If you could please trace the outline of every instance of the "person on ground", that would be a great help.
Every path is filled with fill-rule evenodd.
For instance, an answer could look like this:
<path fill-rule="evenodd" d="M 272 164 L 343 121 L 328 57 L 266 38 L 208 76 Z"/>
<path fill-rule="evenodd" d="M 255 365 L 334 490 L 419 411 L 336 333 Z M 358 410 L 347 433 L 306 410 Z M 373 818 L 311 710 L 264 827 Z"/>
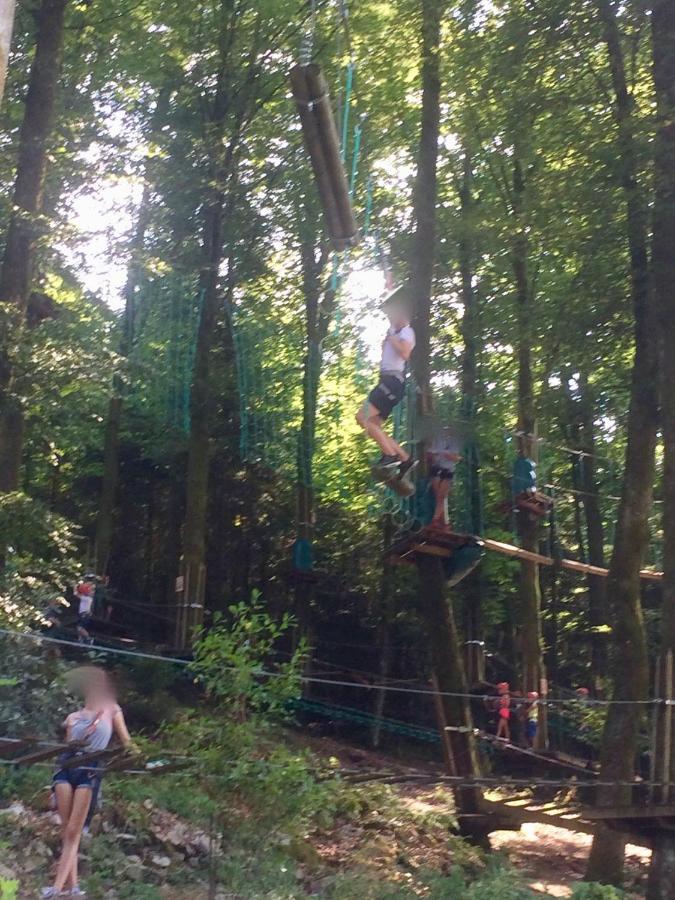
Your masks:
<path fill-rule="evenodd" d="M 78 603 L 77 633 L 79 642 L 89 644 L 93 643 L 93 639 L 90 634 L 89 629 L 91 625 L 93 603 L 95 592 L 95 579 L 93 575 L 85 575 L 81 582 L 75 587 L 75 596 Z"/>
<path fill-rule="evenodd" d="M 446 529 L 450 528 L 448 513 L 448 499 L 453 483 L 456 465 L 462 458 L 459 452 L 459 442 L 449 429 L 444 429 L 434 436 L 429 443 L 427 451 L 427 462 L 430 481 L 435 500 L 435 507 L 433 517 L 430 523 L 430 528 Z"/>
<path fill-rule="evenodd" d="M 81 835 L 100 784 L 97 761 L 91 761 L 83 766 L 63 767 L 66 762 L 83 755 L 107 749 L 114 733 L 125 748 L 134 749 L 121 708 L 117 703 L 110 678 L 104 670 L 94 667 L 82 667 L 76 671 L 78 688 L 84 693 L 84 706 L 67 717 L 64 722 L 66 741 L 78 744 L 58 758 L 59 767 L 53 776 L 53 787 L 61 828 L 61 850 L 53 885 L 42 889 L 41 897 L 84 896 L 78 882 L 78 858 Z"/>
<path fill-rule="evenodd" d="M 510 730 L 511 704 L 510 688 L 508 683 L 502 682 L 497 685 L 498 695 L 498 723 L 496 736 L 498 740 L 502 740 L 510 742 L 511 738 Z"/>
<path fill-rule="evenodd" d="M 411 325 L 411 307 L 400 288 L 385 300 L 383 306 L 390 324 L 383 342 L 379 381 L 357 414 L 356 420 L 370 438 L 378 444 L 382 454 L 376 466 L 383 480 L 395 477 L 403 478 L 416 464 L 411 455 L 384 431 L 383 427 L 386 420 L 405 395 L 406 365 L 415 346 L 415 333 Z"/>

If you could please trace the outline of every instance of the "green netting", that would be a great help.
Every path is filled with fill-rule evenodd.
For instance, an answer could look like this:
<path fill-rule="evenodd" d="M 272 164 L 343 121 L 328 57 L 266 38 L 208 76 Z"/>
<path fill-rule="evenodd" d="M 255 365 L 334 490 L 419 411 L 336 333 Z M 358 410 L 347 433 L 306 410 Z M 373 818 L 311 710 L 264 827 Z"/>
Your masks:
<path fill-rule="evenodd" d="M 129 393 L 130 401 L 144 412 L 158 415 L 171 427 L 188 433 L 190 427 L 190 396 L 203 294 L 197 290 L 192 280 L 172 276 L 144 282 L 139 288 L 137 298 L 138 320 L 134 345 L 130 355 L 130 363 L 135 370 Z"/>

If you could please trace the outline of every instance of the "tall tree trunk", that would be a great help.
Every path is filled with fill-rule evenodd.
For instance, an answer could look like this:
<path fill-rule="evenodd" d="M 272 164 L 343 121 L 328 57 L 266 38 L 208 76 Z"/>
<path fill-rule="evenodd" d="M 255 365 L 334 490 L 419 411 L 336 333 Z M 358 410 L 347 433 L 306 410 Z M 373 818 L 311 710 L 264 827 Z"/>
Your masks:
<path fill-rule="evenodd" d="M 225 196 L 222 190 L 212 188 L 204 212 L 203 241 L 203 265 L 200 281 L 201 314 L 198 327 L 190 400 L 190 426 L 186 491 L 186 509 L 183 530 L 183 565 L 188 603 L 186 638 L 191 643 L 194 632 L 203 623 L 206 544 L 206 531 L 209 473 L 211 452 L 210 437 L 213 400 L 210 381 L 210 358 L 218 306 L 218 274 L 222 257 Z"/>
<path fill-rule="evenodd" d="M 8 63 L 14 19 L 16 0 L 0 0 L 0 108 L 4 94 Z"/>
<path fill-rule="evenodd" d="M 640 571 L 649 542 L 648 520 L 652 504 L 656 435 L 658 421 L 655 331 L 649 279 L 646 202 L 638 180 L 638 163 L 633 128 L 633 99 L 628 91 L 616 13 L 610 0 L 596 0 L 603 25 L 614 89 L 618 157 L 626 206 L 626 221 L 635 330 L 635 353 L 632 374 L 624 474 L 614 545 L 606 588 L 611 605 L 612 623 L 611 673 L 614 699 L 637 701 L 645 700 L 648 692 L 648 665 L 646 639 L 640 597 Z M 601 755 L 601 779 L 624 781 L 632 777 L 642 710 L 639 704 L 622 703 L 610 706 L 604 731 Z M 599 829 L 594 838 L 586 878 L 595 881 L 619 883 L 623 875 L 625 840 L 610 829 Z M 600 804 L 615 804 L 627 792 L 605 787 L 597 792 Z"/>
<path fill-rule="evenodd" d="M 519 453 L 524 457 L 537 460 L 537 447 L 535 435 L 536 419 L 532 363 L 534 308 L 534 292 L 529 270 L 527 190 L 523 162 L 517 145 L 514 154 L 512 180 L 513 213 L 515 232 L 513 238 L 511 262 L 515 281 L 518 323 L 517 344 L 518 372 L 518 411 Z M 523 560 L 520 565 L 520 580 L 519 595 L 522 650 L 522 680 L 524 691 L 540 691 L 540 680 L 545 677 L 542 649 L 541 594 L 538 563 Z M 540 531 L 540 519 L 526 511 L 521 511 L 518 520 L 522 549 L 539 553 Z M 538 741 L 545 742 L 545 730 L 540 728 L 537 735 Z"/>
<path fill-rule="evenodd" d="M 675 281 L 675 131 L 675 4 L 670 0 L 654 0 L 652 7 L 652 36 L 653 70 L 657 111 L 654 177 L 655 186 L 652 255 L 654 300 L 658 316 L 660 343 L 661 408 L 664 445 L 663 509 L 664 563 L 662 636 L 664 656 L 669 650 L 675 652 L 675 357 L 673 350 L 675 335 L 675 300 L 673 296 Z M 665 900 L 672 895 L 675 878 L 675 838 L 665 830 L 654 845 L 647 896 L 648 900 Z M 675 780 L 675 752 L 671 748 L 670 781 Z M 675 795 L 675 786 L 671 786 L 670 803 Z"/>
<path fill-rule="evenodd" d="M 260 19 L 251 45 L 248 68 L 237 91 L 232 92 L 234 74 L 231 56 L 239 25 L 240 6 L 230 0 L 221 0 L 222 28 L 219 38 L 220 66 L 209 117 L 205 125 L 205 137 L 210 163 L 210 171 L 203 212 L 202 264 L 199 283 L 201 311 L 198 327 L 190 399 L 190 431 L 189 435 L 185 519 L 183 530 L 183 566 L 187 588 L 187 642 L 203 624 L 209 470 L 211 455 L 210 437 L 213 400 L 210 359 L 220 303 L 219 272 L 224 255 L 225 223 L 229 221 L 236 199 L 234 188 L 242 133 L 253 105 L 260 37 Z M 230 270 L 228 290 L 233 290 L 234 278 Z"/>
<path fill-rule="evenodd" d="M 599 500 L 599 488 L 596 471 L 596 459 L 595 428 L 592 406 L 587 379 L 582 377 L 580 386 L 579 413 L 577 436 L 577 445 L 583 454 L 579 459 L 579 483 L 586 524 L 588 563 L 605 568 L 604 529 Z M 609 624 L 609 612 L 607 608 L 606 579 L 598 576 L 587 575 L 590 623 L 593 628 L 591 650 L 591 670 L 595 695 L 602 691 L 602 685 L 607 673 L 607 635 L 600 630 Z"/>
<path fill-rule="evenodd" d="M 393 661 L 393 649 L 391 639 L 393 613 L 392 604 L 392 563 L 387 555 L 387 551 L 392 542 L 394 530 L 391 514 L 385 514 L 382 523 L 382 548 L 383 552 L 379 591 L 379 617 L 377 641 L 380 654 L 378 674 L 380 683 L 384 686 L 390 675 Z M 377 749 L 380 745 L 383 719 L 388 691 L 383 687 L 376 692 L 374 700 L 374 715 L 375 719 L 371 734 L 371 745 Z"/>
<path fill-rule="evenodd" d="M 95 535 L 95 571 L 100 575 L 106 574 L 110 557 L 114 523 L 114 512 L 119 472 L 119 437 L 123 405 L 123 382 L 118 376 L 113 379 L 113 394 L 110 398 L 105 432 L 102 479 Z M 132 349 L 136 316 L 137 292 L 143 273 L 143 262 L 142 257 L 147 229 L 150 223 L 151 213 L 149 161 L 145 163 L 144 184 L 135 230 L 130 248 L 130 258 L 124 292 L 125 304 L 119 348 L 120 356 L 127 357 Z M 151 137 L 156 134 L 164 121 L 168 110 L 173 86 L 167 85 L 159 91 L 150 129 Z"/>
<path fill-rule="evenodd" d="M 312 544 L 314 536 L 315 510 L 315 496 L 313 475 L 316 423 L 316 408 L 322 364 L 322 343 L 327 333 L 334 305 L 334 288 L 329 284 L 322 289 L 322 276 L 328 257 L 327 249 L 316 246 L 316 235 L 312 234 L 310 239 L 301 240 L 302 287 L 305 306 L 306 347 L 303 365 L 303 396 L 302 419 L 297 445 L 296 476 L 297 539 Z M 312 645 L 312 611 L 315 595 L 315 586 L 311 578 L 303 578 L 301 572 L 295 588 L 295 605 L 300 634 Z M 316 221 L 315 210 L 305 210 L 304 221 Z M 309 674 L 311 662 L 308 658 L 305 674 Z"/>
<path fill-rule="evenodd" d="M 464 449 L 464 467 L 466 474 L 466 528 L 472 533 L 481 535 L 483 526 L 478 447 L 474 431 L 478 393 L 479 321 L 478 298 L 474 287 L 475 245 L 475 200 L 473 190 L 473 174 L 472 157 L 469 148 L 465 145 L 462 155 L 462 171 L 459 186 L 460 209 L 459 220 L 458 255 L 463 311 L 461 328 L 463 347 L 461 372 L 462 412 L 467 433 Z M 471 683 L 484 681 L 484 654 L 480 642 L 483 637 L 482 609 L 483 575 L 480 566 L 460 585 L 464 611 L 467 677 Z"/>
<path fill-rule="evenodd" d="M 414 354 L 414 371 L 421 394 L 423 413 L 429 401 L 430 389 L 430 316 L 436 249 L 437 162 L 440 127 L 440 21 L 444 4 L 437 0 L 422 0 L 422 118 L 413 206 L 416 226 L 411 263 L 411 292 L 416 304 L 415 322 L 417 342 Z M 418 562 L 419 591 L 419 607 L 427 629 L 430 645 L 432 667 L 437 677 L 440 693 L 467 693 L 459 638 L 452 604 L 448 597 L 441 561 L 435 557 L 425 557 Z M 479 768 L 472 731 L 470 709 L 465 699 L 443 696 L 442 700 L 446 718 L 450 726 L 468 729 L 450 732 L 457 774 L 474 776 Z M 460 813 L 477 813 L 481 792 L 470 788 L 456 793 Z"/>
<path fill-rule="evenodd" d="M 40 221 L 47 164 L 47 153 L 54 115 L 57 89 L 61 67 L 65 12 L 68 0 L 43 0 L 37 14 L 36 49 L 31 71 L 19 141 L 19 151 L 11 214 L 0 275 L 0 472 L 0 491 L 17 490 L 23 445 L 23 416 L 19 400 L 12 395 L 12 363 L 13 347 L 21 338 L 32 281 L 36 241 L 43 226 Z"/>

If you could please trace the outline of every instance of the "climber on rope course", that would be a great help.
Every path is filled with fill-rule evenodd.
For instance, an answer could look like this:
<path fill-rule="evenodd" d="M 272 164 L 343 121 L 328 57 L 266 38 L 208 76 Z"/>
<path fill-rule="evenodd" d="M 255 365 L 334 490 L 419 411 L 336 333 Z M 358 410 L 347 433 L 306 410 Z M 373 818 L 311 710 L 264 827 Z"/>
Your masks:
<path fill-rule="evenodd" d="M 448 500 L 454 479 L 456 466 L 462 459 L 460 452 L 460 440 L 450 428 L 440 428 L 432 436 L 427 447 L 427 463 L 431 487 L 434 495 L 435 505 L 434 513 L 430 524 L 431 528 L 449 529 L 450 525 L 448 517 Z"/>
<path fill-rule="evenodd" d="M 410 477 L 417 462 L 402 446 L 384 431 L 384 423 L 394 409 L 404 398 L 406 381 L 406 365 L 415 346 L 415 333 L 411 325 L 411 305 L 402 288 L 398 288 L 385 299 L 383 307 L 390 324 L 383 341 L 379 380 L 356 415 L 356 420 L 370 438 L 376 442 L 383 453 L 373 468 L 373 475 L 377 480 L 386 482 L 395 489 L 399 486 L 412 493 L 414 489 Z"/>

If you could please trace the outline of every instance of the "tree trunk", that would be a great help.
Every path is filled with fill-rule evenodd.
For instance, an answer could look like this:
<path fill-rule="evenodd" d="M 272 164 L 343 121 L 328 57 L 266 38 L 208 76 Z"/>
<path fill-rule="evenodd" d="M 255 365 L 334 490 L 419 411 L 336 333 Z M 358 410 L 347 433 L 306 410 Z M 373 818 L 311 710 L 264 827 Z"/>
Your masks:
<path fill-rule="evenodd" d="M 119 432 L 121 424 L 123 404 L 123 383 L 117 375 L 113 380 L 113 394 L 109 401 L 105 435 L 102 480 L 95 534 L 95 572 L 105 576 L 110 558 L 114 524 L 114 512 L 119 472 Z M 132 348 L 136 316 L 137 291 L 142 277 L 143 269 L 142 255 L 151 216 L 149 173 L 149 163 L 146 161 L 144 184 L 135 231 L 130 248 L 130 259 L 124 291 L 125 304 L 119 348 L 120 356 L 127 357 Z M 155 135 L 163 123 L 168 109 L 173 87 L 168 85 L 159 92 L 150 130 L 151 135 Z"/>
<path fill-rule="evenodd" d="M 599 502 L 599 488 L 596 475 L 595 444 L 595 429 L 587 382 L 582 378 L 578 439 L 578 447 L 585 454 L 579 457 L 579 481 L 582 503 L 585 515 L 588 553 L 588 563 L 605 568 L 604 531 L 602 515 Z M 609 624 L 609 612 L 607 608 L 606 579 L 598 576 L 587 575 L 590 623 L 593 628 L 591 650 L 591 671 L 595 696 L 602 692 L 602 685 L 607 673 L 607 653 L 608 637 L 598 629 Z"/>
<path fill-rule="evenodd" d="M 210 380 L 210 359 L 218 305 L 218 274 L 222 256 L 223 245 L 224 193 L 219 190 L 212 190 L 204 212 L 203 247 L 204 264 L 200 280 L 200 294 L 201 314 L 199 321 L 190 399 L 190 426 L 186 491 L 186 508 L 183 532 L 183 569 L 187 587 L 188 617 L 186 635 L 187 642 L 191 643 L 195 629 L 202 627 L 204 608 L 203 588 L 205 575 L 206 535 L 210 457 L 210 424 L 213 402 Z"/>
<path fill-rule="evenodd" d="M 230 56 L 239 24 L 239 7 L 231 0 L 222 0 L 223 24 L 219 38 L 220 68 L 209 116 L 205 126 L 205 137 L 210 164 L 203 214 L 202 264 L 199 284 L 201 312 L 198 327 L 190 399 L 190 432 L 189 436 L 185 520 L 183 530 L 183 570 L 186 578 L 188 613 L 186 636 L 188 644 L 203 624 L 209 470 L 211 454 L 211 419 L 213 404 L 210 360 L 219 308 L 219 272 L 224 255 L 225 227 L 236 199 L 234 180 L 243 128 L 253 103 L 257 53 L 261 34 L 258 28 L 250 50 L 248 70 L 238 91 L 233 94 L 231 81 L 234 75 Z M 235 284 L 231 270 L 228 275 L 230 291 Z M 231 353 L 226 364 L 231 364 Z"/>
<path fill-rule="evenodd" d="M 315 496 L 313 476 L 316 424 L 316 408 L 322 365 L 322 343 L 327 334 L 334 307 L 335 291 L 329 283 L 322 289 L 322 277 L 329 255 L 327 249 L 316 246 L 317 236 L 313 233 L 310 239 L 301 240 L 302 286 L 305 309 L 306 339 L 306 349 L 303 365 L 303 399 L 302 418 L 297 447 L 296 472 L 297 539 L 312 543 L 314 535 L 315 511 Z M 316 593 L 314 582 L 300 577 L 295 589 L 295 604 L 300 634 L 312 645 L 312 610 Z M 316 221 L 315 210 L 307 209 L 305 213 L 304 221 Z M 311 659 L 306 664 L 311 667 Z M 307 682 L 307 691 L 311 685 Z"/>
<path fill-rule="evenodd" d="M 528 242 L 527 188 L 523 166 L 518 147 L 516 147 L 513 165 L 512 187 L 515 233 L 513 239 L 511 262 L 514 276 L 518 317 L 517 351 L 518 365 L 518 413 L 519 451 L 522 456 L 537 460 L 537 446 L 535 436 L 536 420 L 532 358 L 534 307 L 533 289 L 529 273 Z M 524 691 L 539 691 L 541 679 L 545 677 L 542 650 L 541 595 L 538 563 L 522 560 L 520 567 L 519 599 L 522 652 L 522 686 Z M 526 511 L 520 511 L 518 519 L 521 547 L 532 552 L 539 553 L 540 531 L 540 519 Z M 537 739 L 545 742 L 545 730 L 539 729 Z"/>
<path fill-rule="evenodd" d="M 416 227 L 411 264 L 411 293 L 416 305 L 415 322 L 417 342 L 413 361 L 416 380 L 421 393 L 422 412 L 426 411 L 430 393 L 430 316 L 436 249 L 437 162 L 440 127 L 440 23 L 443 4 L 437 0 L 422 0 L 422 117 L 415 187 L 413 201 Z M 432 669 L 436 673 L 440 693 L 467 693 L 460 644 L 452 607 L 448 598 L 441 561 L 435 557 L 425 557 L 418 560 L 419 590 L 419 607 L 426 626 L 430 643 Z M 442 700 L 448 725 L 468 730 L 450 732 L 456 767 L 458 774 L 472 775 L 478 773 L 478 762 L 471 724 L 471 714 L 467 701 L 444 696 Z M 459 813 L 477 813 L 481 791 L 470 788 L 456 792 Z"/>
<path fill-rule="evenodd" d="M 14 19 L 16 0 L 0 0 L 0 108 L 4 94 L 8 63 Z"/>
<path fill-rule="evenodd" d="M 417 170 L 413 194 L 413 210 L 416 227 L 410 264 L 410 280 L 415 308 L 414 324 L 416 336 L 416 345 L 413 355 L 413 365 L 418 387 L 422 393 L 422 413 L 427 406 L 430 381 L 430 320 L 437 231 L 437 169 L 440 128 L 440 22 L 444 4 L 439 0 L 421 0 L 422 12 L 422 98 L 421 131 L 418 149 Z"/>
<path fill-rule="evenodd" d="M 464 448 L 464 468 L 466 479 L 464 502 L 466 506 L 466 520 L 463 526 L 471 533 L 480 535 L 483 530 L 478 447 L 475 440 L 474 427 L 478 397 L 479 319 L 478 298 L 474 288 L 475 242 L 475 201 L 473 191 L 473 170 L 471 153 L 466 145 L 462 155 L 462 173 L 459 185 L 460 213 L 458 244 L 458 263 L 460 272 L 463 313 L 461 328 L 463 343 L 461 376 L 462 412 L 467 428 L 467 437 Z M 460 586 L 464 612 L 466 650 L 466 672 L 469 683 L 484 681 L 485 676 L 483 647 L 479 644 L 483 638 L 482 606 L 483 586 L 483 568 L 479 566 Z"/>
<path fill-rule="evenodd" d="M 655 186 L 652 255 L 654 300 L 658 317 L 660 341 L 661 410 L 664 445 L 663 507 L 664 561 L 662 640 L 664 655 L 670 651 L 675 653 L 675 357 L 672 349 L 675 338 L 675 304 L 673 296 L 675 281 L 675 161 L 675 6 L 671 0 L 656 0 L 652 5 L 652 38 L 653 68 L 657 114 L 654 177 Z M 648 900 L 665 900 L 672 895 L 675 878 L 675 838 L 665 831 L 658 838 L 653 850 L 647 896 Z M 675 781 L 675 752 L 671 745 L 671 759 L 665 761 L 670 773 L 669 782 Z M 670 786 L 670 799 L 672 803 L 674 788 Z"/>
<path fill-rule="evenodd" d="M 646 205 L 638 180 L 638 167 L 632 120 L 633 99 L 628 92 L 617 22 L 611 0 L 597 0 L 607 46 L 615 96 L 618 155 L 626 207 L 627 236 L 630 259 L 631 290 L 635 325 L 635 353 L 632 374 L 624 474 L 614 545 L 606 588 L 610 600 L 613 626 L 611 670 L 614 699 L 638 701 L 646 699 L 648 690 L 648 659 L 640 596 L 640 571 L 649 542 L 648 520 L 651 508 L 658 415 L 656 381 L 657 377 L 655 335 L 649 280 Z M 601 780 L 628 780 L 632 778 L 641 716 L 641 706 L 625 703 L 610 706 L 604 731 L 601 755 Z M 619 884 L 623 874 L 625 841 L 621 835 L 606 829 L 599 829 L 594 839 L 587 869 L 587 880 Z M 598 803 L 612 806 L 626 797 L 627 791 L 605 788 L 598 790 Z"/>
<path fill-rule="evenodd" d="M 393 521 L 391 515 L 387 514 L 383 517 L 382 532 L 382 548 L 383 552 L 379 596 L 379 621 L 377 641 L 380 653 L 380 658 L 378 674 L 380 683 L 384 685 L 389 677 L 393 660 L 393 649 L 391 641 L 391 622 L 393 617 L 392 600 L 392 564 L 386 553 L 392 542 L 394 531 Z M 374 703 L 374 715 L 375 719 L 371 734 L 371 744 L 376 750 L 380 745 L 382 724 L 387 696 L 386 688 L 376 691 Z"/>
<path fill-rule="evenodd" d="M 11 214 L 0 275 L 0 303 L 4 307 L 0 314 L 0 459 L 5 467 L 4 490 L 18 488 L 23 440 L 23 426 L 19 423 L 22 413 L 18 398 L 12 396 L 12 348 L 20 338 L 25 321 L 26 309 L 31 288 L 36 242 L 43 225 L 40 221 L 47 164 L 47 151 L 54 115 L 57 89 L 61 67 L 65 12 L 68 0 L 43 0 L 37 15 L 36 49 L 31 71 L 19 141 L 19 151 Z"/>

